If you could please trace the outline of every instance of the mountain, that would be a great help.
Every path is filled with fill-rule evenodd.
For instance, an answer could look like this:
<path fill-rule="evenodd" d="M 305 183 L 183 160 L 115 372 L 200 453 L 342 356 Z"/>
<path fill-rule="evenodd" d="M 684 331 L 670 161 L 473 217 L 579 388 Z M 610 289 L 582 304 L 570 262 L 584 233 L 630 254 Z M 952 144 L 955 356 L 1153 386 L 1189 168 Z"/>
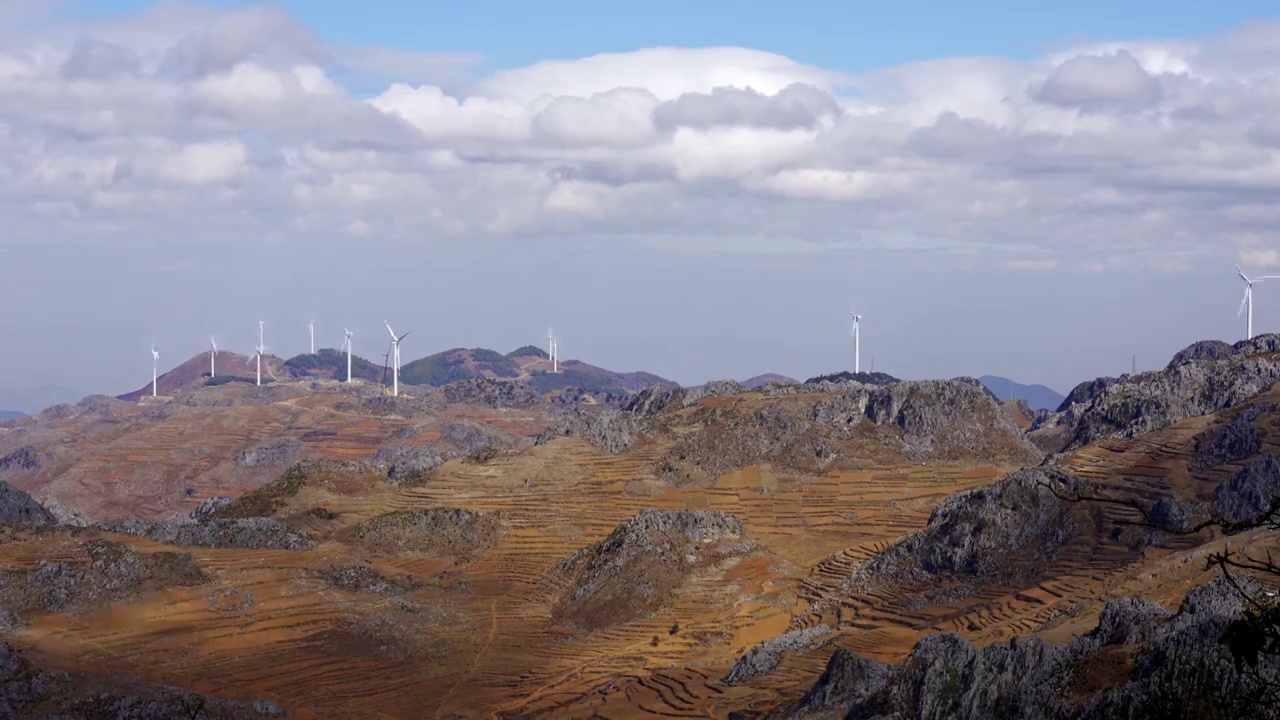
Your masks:
<path fill-rule="evenodd" d="M 0 410 L 0 420 L 14 419 L 27 416 L 25 415 L 27 414 L 20 411 L 10 410 Z"/>
<path fill-rule="evenodd" d="M 1032 409 L 1056 411 L 1066 397 L 1052 389 L 1042 385 L 1024 385 L 999 376 L 984 375 L 978 379 L 1000 400 L 1022 399 L 1028 402 Z"/>

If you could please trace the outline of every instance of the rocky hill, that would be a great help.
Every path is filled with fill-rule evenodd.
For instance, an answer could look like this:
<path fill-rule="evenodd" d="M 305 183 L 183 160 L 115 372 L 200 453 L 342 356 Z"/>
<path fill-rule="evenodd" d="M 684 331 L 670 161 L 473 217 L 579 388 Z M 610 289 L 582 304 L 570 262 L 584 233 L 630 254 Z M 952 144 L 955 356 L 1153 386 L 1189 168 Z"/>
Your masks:
<path fill-rule="evenodd" d="M 1280 335 L 1263 335 L 1231 346 L 1216 342 L 1197 343 L 1178 353 L 1165 369 L 1114 378 L 1101 378 L 1081 384 L 1070 393 L 1056 412 L 1039 420 L 1029 435 L 1034 443 L 1048 453 L 1064 452 L 1107 438 L 1131 438 L 1187 418 L 1223 410 L 1264 392 L 1280 379 Z"/>

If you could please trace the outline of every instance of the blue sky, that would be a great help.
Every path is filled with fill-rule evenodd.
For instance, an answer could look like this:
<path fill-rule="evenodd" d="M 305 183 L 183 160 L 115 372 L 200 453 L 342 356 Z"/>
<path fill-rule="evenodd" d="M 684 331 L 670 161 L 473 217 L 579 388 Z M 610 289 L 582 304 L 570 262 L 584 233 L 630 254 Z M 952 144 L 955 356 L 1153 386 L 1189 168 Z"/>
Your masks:
<path fill-rule="evenodd" d="M 468 2 L 423 2 L 419 0 L 281 0 L 279 4 L 330 43 L 430 51 L 475 52 L 486 56 L 486 67 L 516 67 L 544 59 L 580 57 L 607 51 L 623 51 L 662 45 L 689 46 L 737 45 L 780 53 L 795 59 L 838 71 L 857 72 L 922 59 L 956 55 L 996 55 L 1026 57 L 1081 39 L 1125 39 L 1201 35 L 1276 13 L 1275 0 L 1237 0 L 1227 3 L 1156 0 L 1078 0 L 1070 3 L 1017 0 L 979 0 L 963 3 L 917 0 L 866 2 L 855 0 L 795 0 L 769 3 L 726 0 L 649 0 L 643 3 L 590 0 L 472 0 Z M 74 11 L 99 13 L 143 8 L 153 3 L 148 0 L 73 0 Z M 230 7 L 252 4 L 243 0 L 216 0 L 210 4 Z"/>

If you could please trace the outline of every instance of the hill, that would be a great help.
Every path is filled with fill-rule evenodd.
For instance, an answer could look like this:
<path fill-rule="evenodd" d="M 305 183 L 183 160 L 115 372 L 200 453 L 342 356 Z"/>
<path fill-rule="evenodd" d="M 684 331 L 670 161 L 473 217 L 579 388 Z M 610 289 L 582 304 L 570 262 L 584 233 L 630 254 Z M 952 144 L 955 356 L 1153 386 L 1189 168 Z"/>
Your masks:
<path fill-rule="evenodd" d="M 332 380 L 345 380 L 347 375 L 347 357 L 344 351 L 326 348 L 318 350 L 315 354 L 304 354 L 298 355 L 284 362 L 284 367 L 293 378 L 315 377 Z M 352 378 L 374 383 L 380 382 L 384 374 L 384 368 L 354 354 L 351 359 Z"/>
<path fill-rule="evenodd" d="M 1044 385 L 1024 385 L 999 376 L 984 375 L 978 378 L 999 400 L 1025 400 L 1033 410 L 1043 410 L 1056 411 L 1065 399 L 1064 395 Z"/>
<path fill-rule="evenodd" d="M 438 387 L 461 380 L 475 378 L 501 378 L 514 379 L 521 375 L 520 365 L 513 359 L 491 350 L 480 348 L 470 349 L 456 348 L 403 364 L 400 371 L 400 381 L 405 384 Z"/>
<path fill-rule="evenodd" d="M 184 388 L 204 383 L 210 372 L 210 358 L 208 353 L 201 353 L 158 376 L 156 382 L 157 394 L 165 396 Z M 256 363 L 251 357 L 228 351 L 217 351 L 215 359 L 214 369 L 220 378 L 250 378 L 251 382 L 256 380 Z M 264 382 L 269 380 L 276 381 L 289 378 L 289 373 L 284 368 L 284 360 L 272 355 L 263 355 L 262 372 Z M 149 380 L 145 385 L 137 390 L 118 396 L 120 400 L 135 401 L 152 394 L 152 384 Z"/>
<path fill-rule="evenodd" d="M 26 417 L 26 413 L 14 410 L 0 410 L 0 420 L 5 420 Z"/>
<path fill-rule="evenodd" d="M 765 373 L 767 374 L 757 375 L 742 382 L 743 386 L 748 389 L 757 389 L 765 386 L 771 383 L 784 384 L 798 384 L 797 380 L 786 376 L 774 373 Z"/>

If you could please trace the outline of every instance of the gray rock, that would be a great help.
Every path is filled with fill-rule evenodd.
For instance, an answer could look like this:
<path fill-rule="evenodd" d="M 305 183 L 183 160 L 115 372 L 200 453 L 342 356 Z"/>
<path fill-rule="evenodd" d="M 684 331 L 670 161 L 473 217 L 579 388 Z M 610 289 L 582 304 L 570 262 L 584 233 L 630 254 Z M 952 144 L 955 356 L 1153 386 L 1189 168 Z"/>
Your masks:
<path fill-rule="evenodd" d="M 34 526 L 54 525 L 58 522 L 55 517 L 28 494 L 3 481 L 0 481 L 0 524 Z"/>
<path fill-rule="evenodd" d="M 189 514 L 189 518 L 197 522 L 202 522 L 207 520 L 216 512 L 232 503 L 233 498 L 224 496 L 206 498 Z"/>
<path fill-rule="evenodd" d="M 1274 656 L 1265 656 L 1256 676 L 1238 672 L 1220 640 L 1226 624 L 1241 616 L 1244 600 L 1227 581 L 1221 578 L 1194 589 L 1174 615 L 1148 600 L 1126 599 L 1109 602 L 1093 631 L 1062 648 L 1035 639 L 1018 639 L 977 649 L 953 633 L 939 633 L 920 640 L 906 660 L 891 668 L 883 680 L 875 667 L 860 672 L 864 680 L 851 694 L 828 693 L 832 662 L 821 680 L 807 694 L 792 717 L 801 718 L 814 711 L 848 704 L 849 720 L 882 720 L 1022 718 L 1053 720 L 1103 720 L 1109 718 L 1139 718 L 1145 720 L 1175 717 L 1263 719 L 1273 717 L 1273 710 L 1254 701 L 1266 683 L 1275 682 L 1279 664 Z M 1114 645 L 1132 647 L 1137 657 L 1133 672 L 1113 686 L 1098 688 L 1081 700 L 1068 700 L 1075 669 Z M 858 656 L 840 649 L 841 664 L 856 663 Z M 1244 581 L 1245 592 L 1257 592 L 1256 583 Z"/>
<path fill-rule="evenodd" d="M 241 468 L 280 465 L 290 462 L 295 458 L 306 448 L 301 440 L 294 438 L 284 438 L 264 445 L 242 451 L 235 459 L 235 465 Z"/>
<path fill-rule="evenodd" d="M 265 717 L 284 717 L 285 713 L 279 705 L 272 701 L 258 700 L 251 703 L 252 709 L 258 714 Z"/>
<path fill-rule="evenodd" d="M 1241 521 L 1251 519 L 1258 516 L 1268 509 L 1272 501 L 1280 492 L 1280 464 L 1275 456 L 1269 454 L 1257 458 L 1218 486 L 1215 490 L 1213 500 L 1215 514 L 1229 521 Z"/>
<path fill-rule="evenodd" d="M 686 407 L 694 405 L 704 398 L 740 394 L 748 390 L 740 383 L 733 380 L 716 380 L 707 383 L 695 389 L 687 391 L 684 395 L 682 403 Z"/>
<path fill-rule="evenodd" d="M 0 472 L 8 472 L 38 470 L 42 467 L 43 453 L 33 446 L 25 446 L 15 450 L 0 458 Z"/>
<path fill-rule="evenodd" d="M 1228 422 L 1218 425 L 1197 439 L 1195 453 L 1189 465 L 1194 470 L 1203 470 L 1226 463 L 1245 459 L 1260 452 L 1262 439 L 1260 433 L 1253 423 L 1259 416 L 1276 412 L 1277 407 L 1275 403 L 1260 403 L 1243 409 Z"/>
<path fill-rule="evenodd" d="M 1197 341 L 1174 355 L 1167 367 L 1171 368 L 1176 366 L 1195 362 L 1225 360 L 1232 358 L 1236 353 L 1235 348 L 1226 342 L 1215 340 Z"/>
<path fill-rule="evenodd" d="M 160 521 L 135 518 L 115 519 L 99 522 L 96 526 L 106 531 L 146 538 L 159 543 L 178 546 L 195 546 L 229 548 L 302 550 L 312 548 L 312 543 L 303 535 L 272 518 L 254 517 L 233 519 L 213 519 L 202 522 L 179 518 Z"/>
<path fill-rule="evenodd" d="M 773 672 L 779 665 L 784 653 L 808 649 L 830 634 L 831 628 L 824 624 L 789 632 L 759 644 L 738 658 L 728 673 L 720 682 L 726 685 L 732 685 Z"/>
<path fill-rule="evenodd" d="M 890 547 L 860 568 L 845 581 L 847 587 L 866 589 L 877 583 L 897 584 L 906 581 L 943 586 L 951 584 L 1026 583 L 1036 577 L 1054 558 L 1075 531 L 1074 522 L 1060 500 L 1041 483 L 1057 481 L 1043 469 L 1018 471 L 995 484 L 946 497 L 934 510 L 925 529 L 912 534 Z"/>
<path fill-rule="evenodd" d="M 516 408 L 523 409 L 535 407 L 541 402 L 541 395 L 524 384 L 510 381 L 485 378 L 471 378 L 448 384 L 440 388 L 448 403 L 478 404 L 496 408 Z"/>
<path fill-rule="evenodd" d="M 788 720 L 801 720 L 814 713 L 828 710 L 848 708 L 851 704 L 861 702 L 884 686 L 890 675 L 890 667 L 883 663 L 867 660 L 848 650 L 838 649 L 832 656 L 823 673 L 815 684 L 806 694 L 792 713 L 788 716 Z"/>
<path fill-rule="evenodd" d="M 372 463 L 385 471 L 391 481 L 400 482 L 421 475 L 442 464 L 444 460 L 440 455 L 426 447 L 418 445 L 388 446 L 379 449 L 372 458 Z"/>
<path fill-rule="evenodd" d="M 65 507 L 55 499 L 48 499 L 42 503 L 46 510 L 55 518 L 56 524 L 74 527 L 86 527 L 92 524 L 92 519 L 84 513 L 78 510 Z"/>

